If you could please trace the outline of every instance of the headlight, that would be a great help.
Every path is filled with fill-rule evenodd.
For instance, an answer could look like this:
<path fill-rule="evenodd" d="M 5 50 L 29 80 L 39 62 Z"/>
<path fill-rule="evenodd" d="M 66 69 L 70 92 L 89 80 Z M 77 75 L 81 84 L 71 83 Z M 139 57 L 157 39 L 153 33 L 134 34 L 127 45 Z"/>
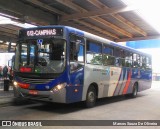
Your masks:
<path fill-rule="evenodd" d="M 13 81 L 14 87 L 17 87 L 15 88 L 19 87 L 24 89 L 28 89 L 30 85 L 31 84 L 17 82 L 15 81 Z"/>
<path fill-rule="evenodd" d="M 67 83 L 62 83 L 60 84 L 59 84 L 52 89 L 51 92 L 55 92 L 59 91 L 64 88 L 66 87 Z"/>
<path fill-rule="evenodd" d="M 13 83 L 16 88 L 18 85 L 18 84 L 15 80 Z"/>

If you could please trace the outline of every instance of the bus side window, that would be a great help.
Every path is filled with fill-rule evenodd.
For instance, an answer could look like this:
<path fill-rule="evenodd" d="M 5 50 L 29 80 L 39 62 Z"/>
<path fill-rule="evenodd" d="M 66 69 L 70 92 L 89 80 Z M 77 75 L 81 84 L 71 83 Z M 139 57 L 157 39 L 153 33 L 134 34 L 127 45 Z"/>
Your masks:
<path fill-rule="evenodd" d="M 135 68 L 139 67 L 138 66 L 137 53 L 136 55 L 134 52 L 133 57 L 133 67 Z"/>
<path fill-rule="evenodd" d="M 114 48 L 114 52 L 115 60 L 115 66 L 120 66 L 121 68 L 122 64 L 121 53 L 121 50 L 118 48 Z"/>
<path fill-rule="evenodd" d="M 77 55 L 76 50 L 75 52 L 76 47 L 74 43 L 75 42 L 70 42 L 70 60 L 77 60 Z"/>
<path fill-rule="evenodd" d="M 78 62 L 84 62 L 84 45 L 80 44 L 78 55 Z"/>
<path fill-rule="evenodd" d="M 146 58 L 146 69 L 149 70 L 152 68 L 151 64 L 152 66 L 151 62 L 151 58 L 147 57 Z"/>
<path fill-rule="evenodd" d="M 140 67 L 140 55 L 138 53 L 137 56 L 138 67 Z"/>
<path fill-rule="evenodd" d="M 142 69 L 146 69 L 146 57 L 144 56 L 142 56 Z"/>
<path fill-rule="evenodd" d="M 144 68 L 142 66 L 142 60 L 143 56 L 141 54 L 140 57 L 140 68 Z"/>
<path fill-rule="evenodd" d="M 130 51 L 125 51 L 125 66 L 128 67 L 132 67 L 132 53 L 128 52 Z"/>
<path fill-rule="evenodd" d="M 100 43 L 96 43 L 93 41 L 87 41 L 87 63 L 88 63 L 96 65 L 101 65 L 102 63 L 102 44 Z"/>
<path fill-rule="evenodd" d="M 107 45 L 104 45 L 103 48 L 103 65 L 115 65 L 115 57 L 113 55 L 113 48 Z M 120 63 L 118 61 L 117 59 L 117 63 Z"/>

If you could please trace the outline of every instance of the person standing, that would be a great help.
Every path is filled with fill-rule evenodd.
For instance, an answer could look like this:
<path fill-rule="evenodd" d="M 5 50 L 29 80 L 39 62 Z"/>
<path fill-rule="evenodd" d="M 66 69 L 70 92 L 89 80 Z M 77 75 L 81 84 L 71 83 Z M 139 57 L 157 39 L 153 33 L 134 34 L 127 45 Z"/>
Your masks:
<path fill-rule="evenodd" d="M 2 66 L 0 66 L 0 81 L 2 78 Z"/>
<path fill-rule="evenodd" d="M 6 65 L 5 65 L 3 69 L 3 75 L 4 79 L 8 79 L 7 78 L 8 69 Z"/>

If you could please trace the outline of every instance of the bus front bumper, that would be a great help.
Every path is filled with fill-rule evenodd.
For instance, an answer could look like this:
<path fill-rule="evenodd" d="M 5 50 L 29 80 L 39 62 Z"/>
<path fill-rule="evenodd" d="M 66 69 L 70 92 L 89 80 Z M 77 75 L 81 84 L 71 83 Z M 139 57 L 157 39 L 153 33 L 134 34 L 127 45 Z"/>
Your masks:
<path fill-rule="evenodd" d="M 52 102 L 62 103 L 66 103 L 66 88 L 64 88 L 56 92 L 48 91 L 43 91 L 33 90 L 25 89 L 18 87 L 14 87 L 14 96 L 17 97 L 23 97 L 29 99 L 38 100 Z"/>

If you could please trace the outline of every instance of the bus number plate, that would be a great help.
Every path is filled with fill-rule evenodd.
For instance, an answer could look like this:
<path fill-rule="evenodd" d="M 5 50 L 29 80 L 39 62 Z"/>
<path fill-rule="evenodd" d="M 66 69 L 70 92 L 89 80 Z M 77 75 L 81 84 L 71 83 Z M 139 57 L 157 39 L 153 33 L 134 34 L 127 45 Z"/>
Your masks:
<path fill-rule="evenodd" d="M 36 95 L 39 93 L 35 90 L 29 90 L 29 94 Z"/>

